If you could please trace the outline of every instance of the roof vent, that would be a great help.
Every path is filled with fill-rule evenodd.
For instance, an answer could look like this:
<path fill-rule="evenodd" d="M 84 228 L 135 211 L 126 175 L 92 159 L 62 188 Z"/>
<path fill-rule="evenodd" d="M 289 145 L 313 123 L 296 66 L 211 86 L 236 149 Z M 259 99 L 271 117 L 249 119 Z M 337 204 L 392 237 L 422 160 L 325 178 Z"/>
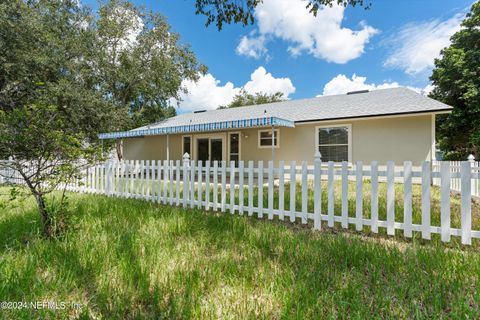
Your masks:
<path fill-rule="evenodd" d="M 360 91 L 355 91 L 347 92 L 347 95 L 360 94 L 364 93 L 368 93 L 370 91 L 368 90 L 358 90 Z"/>
<path fill-rule="evenodd" d="M 207 111 L 208 110 L 198 110 L 193 112 L 196 114 L 197 113 L 203 113 Z"/>

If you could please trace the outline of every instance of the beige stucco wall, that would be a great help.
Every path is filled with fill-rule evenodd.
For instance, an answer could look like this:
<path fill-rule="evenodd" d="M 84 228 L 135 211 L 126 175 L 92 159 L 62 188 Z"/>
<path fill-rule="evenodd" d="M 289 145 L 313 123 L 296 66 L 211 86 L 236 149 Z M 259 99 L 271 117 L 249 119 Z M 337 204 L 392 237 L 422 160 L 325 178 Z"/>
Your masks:
<path fill-rule="evenodd" d="M 307 160 L 311 164 L 315 150 L 316 126 L 322 126 L 345 124 L 351 125 L 351 158 L 352 162 L 363 161 L 365 164 L 375 160 L 381 164 L 391 160 L 399 164 L 407 160 L 413 161 L 415 165 L 426 160 L 431 160 L 431 151 L 434 138 L 432 132 L 432 115 L 421 115 L 417 116 L 361 119 L 344 121 L 322 122 L 303 124 L 296 124 L 296 128 L 280 128 L 280 147 L 275 149 L 275 160 L 295 161 Z M 124 140 L 124 153 L 125 159 L 138 159 L 151 160 L 166 159 L 166 136 L 151 136 L 149 137 L 128 139 Z M 259 129 L 241 130 L 241 160 L 267 161 L 271 160 L 271 148 L 258 148 L 258 141 Z M 170 159 L 174 160 L 181 159 L 182 151 L 182 135 L 170 135 Z M 223 133 L 227 142 L 227 135 Z"/>

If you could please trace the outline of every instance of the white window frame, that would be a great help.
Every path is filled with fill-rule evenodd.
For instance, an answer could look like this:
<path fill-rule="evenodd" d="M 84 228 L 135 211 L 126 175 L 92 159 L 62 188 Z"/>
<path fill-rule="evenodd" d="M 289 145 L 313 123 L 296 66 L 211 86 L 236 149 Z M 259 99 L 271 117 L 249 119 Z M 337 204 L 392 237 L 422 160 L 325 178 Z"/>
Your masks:
<path fill-rule="evenodd" d="M 184 139 L 185 137 L 189 137 L 190 139 L 190 151 L 188 153 L 190 157 L 190 159 L 194 159 L 192 158 L 193 150 L 193 136 L 191 135 L 182 135 L 182 157 L 183 159 L 183 155 L 187 152 L 184 149 Z"/>
<path fill-rule="evenodd" d="M 319 129 L 332 128 L 343 127 L 347 127 L 348 131 L 348 145 L 347 149 L 348 155 L 348 162 L 352 164 L 352 124 L 333 124 L 329 125 L 315 126 L 315 146 L 314 150 L 315 154 L 318 150 L 319 144 Z"/>
<path fill-rule="evenodd" d="M 230 136 L 233 134 L 238 134 L 239 138 L 239 144 L 238 157 L 239 157 L 238 161 L 241 161 L 241 141 L 242 136 L 240 131 L 234 131 L 228 133 L 228 148 L 227 152 L 228 162 L 230 163 L 231 160 L 230 159 L 231 150 L 230 146 L 231 140 Z"/>
<path fill-rule="evenodd" d="M 270 149 L 273 147 L 270 145 L 266 146 L 262 146 L 260 143 L 261 139 L 261 134 L 262 132 L 266 132 L 271 133 L 272 129 L 265 129 L 261 130 L 258 130 L 258 148 L 261 149 Z M 278 149 L 280 146 L 280 129 L 278 128 L 274 128 L 274 132 L 277 143 L 274 147 L 276 149 Z"/>

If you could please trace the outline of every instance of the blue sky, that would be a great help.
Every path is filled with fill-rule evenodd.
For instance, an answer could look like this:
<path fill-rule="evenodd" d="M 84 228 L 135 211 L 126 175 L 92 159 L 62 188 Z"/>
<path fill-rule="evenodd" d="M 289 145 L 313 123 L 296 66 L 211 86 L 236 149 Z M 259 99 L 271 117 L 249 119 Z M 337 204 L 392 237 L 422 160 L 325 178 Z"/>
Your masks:
<path fill-rule="evenodd" d="M 235 25 L 226 26 L 219 32 L 215 26 L 205 27 L 205 17 L 195 15 L 194 0 L 162 0 L 140 1 L 132 2 L 164 15 L 174 31 L 181 35 L 181 41 L 190 45 L 200 61 L 208 67 L 209 74 L 197 83 L 184 83 L 189 92 L 180 103 L 180 112 L 187 112 L 196 109 L 213 109 L 219 104 L 227 104 L 242 86 L 250 92 L 263 91 L 268 92 L 281 91 L 291 99 L 307 98 L 325 94 L 336 94 L 358 89 L 371 89 L 396 86 L 408 86 L 420 90 L 430 91 L 428 79 L 434 59 L 442 47 L 448 45 L 450 36 L 459 29 L 459 24 L 473 1 L 429 0 L 371 0 L 373 6 L 368 10 L 361 8 L 335 8 L 322 10 L 317 18 L 312 17 L 304 8 L 305 2 L 301 0 L 265 0 L 256 11 L 256 24 L 246 27 Z M 96 2 L 88 0 L 82 3 L 96 7 Z"/>

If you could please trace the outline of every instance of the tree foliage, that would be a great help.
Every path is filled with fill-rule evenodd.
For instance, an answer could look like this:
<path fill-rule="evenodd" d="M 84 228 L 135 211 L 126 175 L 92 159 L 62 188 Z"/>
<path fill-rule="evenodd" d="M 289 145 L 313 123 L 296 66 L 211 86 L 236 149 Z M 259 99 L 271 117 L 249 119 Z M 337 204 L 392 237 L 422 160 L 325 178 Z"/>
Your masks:
<path fill-rule="evenodd" d="M 224 24 L 239 23 L 245 26 L 254 23 L 254 9 L 264 0 L 196 0 L 195 2 L 196 14 L 201 14 L 207 17 L 206 26 L 207 26 L 214 22 L 216 26 L 220 31 Z M 317 13 L 321 6 L 331 6 L 335 4 L 346 6 L 363 6 L 367 9 L 370 5 L 369 0 L 310 0 L 306 6 L 306 8 L 311 13 L 316 16 Z"/>
<path fill-rule="evenodd" d="M 98 156 L 96 135 L 100 130 L 108 128 L 108 120 L 111 109 L 100 93 L 96 90 L 95 70 L 87 59 L 93 47 L 94 31 L 82 27 L 90 18 L 89 11 L 81 8 L 74 1 L 34 1 L 28 2 L 18 0 L 1 3 L 0 11 L 0 157 L 13 159 L 5 165 L 19 172 L 28 188 L 37 201 L 45 235 L 50 236 L 54 235 L 53 218 L 49 211 L 45 196 L 62 184 L 66 182 L 79 172 L 78 159 L 82 159 L 88 163 Z"/>
<path fill-rule="evenodd" d="M 101 6 L 98 14 L 72 0 L 53 1 L 45 0 L 12 0 L 0 3 L 0 159 L 11 158 L 9 162 L 1 164 L 19 172 L 29 191 L 37 201 L 45 236 L 53 236 L 55 232 L 53 210 L 51 205 L 53 198 L 47 196 L 78 176 L 84 167 L 102 159 L 100 143 L 97 137 L 99 132 L 130 129 L 131 127 L 158 120 L 175 114 L 175 109 L 168 104 L 169 98 L 177 98 L 183 78 L 195 80 L 204 69 L 189 48 L 179 44 L 179 36 L 171 31 L 163 17 L 138 9 L 127 2 L 114 1 Z M 57 203 L 61 207 L 64 202 L 64 192 Z"/>
<path fill-rule="evenodd" d="M 441 51 L 441 57 L 435 60 L 435 66 L 431 79 L 435 88 L 431 94 L 432 97 L 454 107 L 453 112 L 449 115 L 438 117 L 437 134 L 441 148 L 447 152 L 445 157 L 452 159 L 465 160 L 468 154 L 473 153 L 478 160 L 480 156 L 480 2 L 475 2 L 462 24 L 462 29 L 452 36 L 450 46 Z"/>
<path fill-rule="evenodd" d="M 233 108 L 237 107 L 264 104 L 283 101 L 285 100 L 283 93 L 278 92 L 271 94 L 264 93 L 262 92 L 258 92 L 254 94 L 249 93 L 243 89 L 239 93 L 235 95 L 231 103 L 225 106 L 220 106 L 219 109 Z"/>
<path fill-rule="evenodd" d="M 98 50 L 94 59 L 97 64 L 99 82 L 99 88 L 105 98 L 118 110 L 121 121 L 115 123 L 113 130 L 125 130 L 159 121 L 169 116 L 175 115 L 175 109 L 168 106 L 171 98 L 179 99 L 178 95 L 181 90 L 181 84 L 184 79 L 197 80 L 200 73 L 206 73 L 206 67 L 198 63 L 196 57 L 189 47 L 179 42 L 179 35 L 173 32 L 163 16 L 134 6 L 128 2 L 119 0 L 113 0 L 101 7 L 99 11 L 99 18 L 96 22 L 98 33 L 96 45 Z"/>

